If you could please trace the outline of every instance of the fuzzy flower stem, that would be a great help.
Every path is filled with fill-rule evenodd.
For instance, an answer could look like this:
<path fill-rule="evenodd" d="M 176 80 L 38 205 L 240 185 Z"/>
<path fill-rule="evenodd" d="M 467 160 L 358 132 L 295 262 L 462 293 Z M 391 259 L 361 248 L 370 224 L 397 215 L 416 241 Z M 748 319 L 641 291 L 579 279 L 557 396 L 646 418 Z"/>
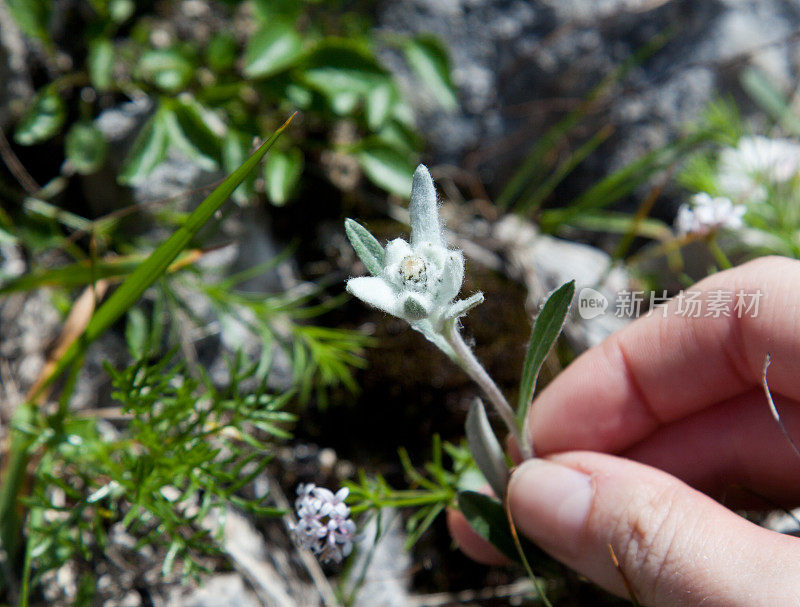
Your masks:
<path fill-rule="evenodd" d="M 524 459 L 533 457 L 532 447 L 520 432 L 517 426 L 513 410 L 501 391 L 477 359 L 472 351 L 464 341 L 458 329 L 456 321 L 449 321 L 443 332 L 443 336 L 454 352 L 456 361 L 475 383 L 481 387 L 500 416 L 519 447 Z"/>

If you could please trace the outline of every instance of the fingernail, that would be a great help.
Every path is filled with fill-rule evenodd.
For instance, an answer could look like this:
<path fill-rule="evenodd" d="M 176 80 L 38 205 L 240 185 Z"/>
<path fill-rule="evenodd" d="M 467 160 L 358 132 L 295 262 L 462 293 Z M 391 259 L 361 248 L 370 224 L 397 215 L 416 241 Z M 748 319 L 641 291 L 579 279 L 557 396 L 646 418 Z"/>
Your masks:
<path fill-rule="evenodd" d="M 514 522 L 523 534 L 544 547 L 552 547 L 561 552 L 576 548 L 588 516 L 594 491 L 592 482 L 589 476 L 570 468 L 543 459 L 530 459 L 516 469 L 510 481 L 508 497 Z"/>

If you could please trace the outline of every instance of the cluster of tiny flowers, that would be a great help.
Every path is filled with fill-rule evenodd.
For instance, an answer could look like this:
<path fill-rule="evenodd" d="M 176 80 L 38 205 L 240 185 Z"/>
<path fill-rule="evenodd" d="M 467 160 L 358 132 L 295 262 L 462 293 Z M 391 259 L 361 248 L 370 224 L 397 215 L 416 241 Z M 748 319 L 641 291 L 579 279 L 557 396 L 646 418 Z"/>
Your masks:
<path fill-rule="evenodd" d="M 762 136 L 745 136 L 740 139 L 736 147 L 726 148 L 720 153 L 717 180 L 720 191 L 737 200 L 766 200 L 768 194 L 765 184 L 782 184 L 792 179 L 800 173 L 800 144 L 790 139 L 774 139 Z"/>
<path fill-rule="evenodd" d="M 350 518 L 350 508 L 344 503 L 349 491 L 346 487 L 334 493 L 327 489 L 309 483 L 299 485 L 297 489 L 298 498 L 294 501 L 298 521 L 290 527 L 302 547 L 310 550 L 322 560 L 338 562 L 350 554 L 355 540 L 356 525 Z"/>
<path fill-rule="evenodd" d="M 675 227 L 679 234 L 705 234 L 722 228 L 735 230 L 743 227 L 743 216 L 746 210 L 745 206 L 740 204 L 734 205 L 728 197 L 712 197 L 706 193 L 700 193 L 693 196 L 689 204 L 685 203 L 680 206 L 675 221 Z"/>

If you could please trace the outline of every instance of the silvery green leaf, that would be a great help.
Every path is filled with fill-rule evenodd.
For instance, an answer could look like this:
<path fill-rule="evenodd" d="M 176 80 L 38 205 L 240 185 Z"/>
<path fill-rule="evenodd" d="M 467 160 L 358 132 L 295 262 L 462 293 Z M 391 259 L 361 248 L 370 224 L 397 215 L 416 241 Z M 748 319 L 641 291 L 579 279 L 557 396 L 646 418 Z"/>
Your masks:
<path fill-rule="evenodd" d="M 481 304 L 484 300 L 483 294 L 479 292 L 474 294 L 468 298 L 463 300 L 459 300 L 455 302 L 450 306 L 445 314 L 444 320 L 452 320 L 463 316 L 476 306 Z"/>
<path fill-rule="evenodd" d="M 562 329 L 574 295 L 575 287 L 575 280 L 561 286 L 549 297 L 535 321 L 523 368 L 523 373 L 520 386 L 517 414 L 517 421 L 521 427 L 527 412 L 527 408 L 532 400 L 540 369 L 547 355 Z"/>
<path fill-rule="evenodd" d="M 486 415 L 482 401 L 477 398 L 471 404 L 466 421 L 466 436 L 470 451 L 478 467 L 485 477 L 492 489 L 498 497 L 504 498 L 509 475 L 504 453 L 493 431 Z"/>
<path fill-rule="evenodd" d="M 383 270 L 385 259 L 385 253 L 384 249 L 375 237 L 365 228 L 357 222 L 349 218 L 345 219 L 345 232 L 353 247 L 356 253 L 368 270 L 374 276 L 378 276 Z"/>
<path fill-rule="evenodd" d="M 427 168 L 423 165 L 419 165 L 415 171 L 413 177 L 409 210 L 411 221 L 411 243 L 413 247 L 423 243 L 430 243 L 434 245 L 442 245 L 435 186 L 432 178 Z"/>
<path fill-rule="evenodd" d="M 404 300 L 403 307 L 404 314 L 406 318 L 415 321 L 425 318 L 429 315 L 429 312 L 421 301 L 412 295 L 410 295 Z"/>
<path fill-rule="evenodd" d="M 348 280 L 346 290 L 353 295 L 366 303 L 395 316 L 404 317 L 402 304 L 399 303 L 397 296 L 390 286 L 380 278 L 376 277 L 359 277 Z"/>

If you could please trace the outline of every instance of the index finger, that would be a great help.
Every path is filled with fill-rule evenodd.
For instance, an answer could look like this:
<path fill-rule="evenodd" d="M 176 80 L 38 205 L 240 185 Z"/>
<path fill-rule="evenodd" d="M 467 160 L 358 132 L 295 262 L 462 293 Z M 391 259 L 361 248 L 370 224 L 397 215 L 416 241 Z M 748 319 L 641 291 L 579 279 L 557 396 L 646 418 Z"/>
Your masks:
<path fill-rule="evenodd" d="M 667 304 L 666 316 L 659 310 L 652 316 L 641 318 L 582 355 L 548 385 L 534 402 L 528 421 L 528 429 L 538 455 L 574 449 L 618 452 L 640 441 L 658 428 L 759 385 L 766 353 L 772 356 L 768 382 L 773 392 L 800 401 L 798 362 L 800 358 L 800 261 L 768 256 L 716 274 L 699 282 L 691 289 L 702 292 L 700 299 L 706 309 L 714 292 L 760 294 L 758 313 L 740 314 L 733 300 L 726 303 L 726 315 L 696 317 L 680 313 L 676 299 Z"/>

